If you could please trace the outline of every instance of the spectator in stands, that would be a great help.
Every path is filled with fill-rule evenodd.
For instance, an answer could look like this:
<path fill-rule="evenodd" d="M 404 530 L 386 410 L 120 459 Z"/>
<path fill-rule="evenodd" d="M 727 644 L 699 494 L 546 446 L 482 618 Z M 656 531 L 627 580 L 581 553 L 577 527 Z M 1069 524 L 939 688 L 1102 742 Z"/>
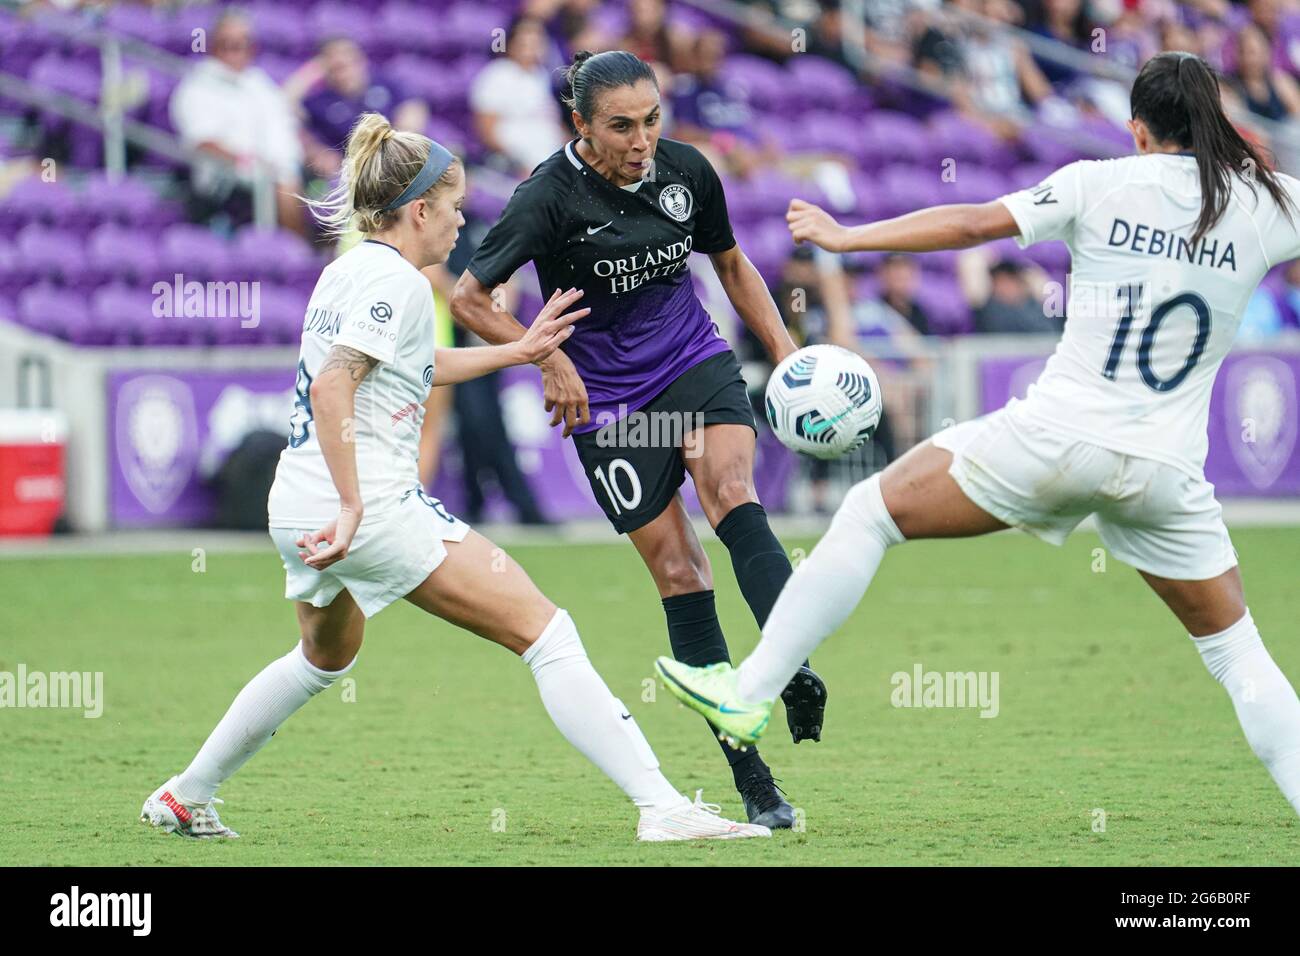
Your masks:
<path fill-rule="evenodd" d="M 1011 26 L 1016 8 L 1005 0 L 955 0 L 954 7 L 984 17 L 994 22 L 988 25 L 967 22 L 957 41 L 964 82 L 955 90 L 967 96 L 972 107 L 980 112 L 997 117 L 1013 115 L 1021 111 L 1026 103 L 1038 104 L 1053 94 L 1051 85 L 1033 59 L 1024 43 L 1013 36 L 1008 29 L 998 29 L 998 24 Z"/>
<path fill-rule="evenodd" d="M 1041 0 L 1029 23 L 1030 30 L 1082 51 L 1090 51 L 1093 40 L 1093 22 L 1085 0 Z M 1045 57 L 1035 57 L 1038 65 L 1051 84 L 1059 89 L 1076 79 L 1080 74 L 1075 68 Z"/>
<path fill-rule="evenodd" d="M 524 177 L 565 143 L 567 136 L 549 74 L 543 64 L 548 39 L 541 20 L 518 16 L 507 29 L 505 55 L 494 58 L 475 78 L 470 93 L 476 131 L 484 145 L 511 167 L 514 172 Z"/>
<path fill-rule="evenodd" d="M 904 320 L 910 328 L 920 335 L 930 334 L 930 320 L 924 308 L 915 296 L 920 286 L 920 273 L 915 257 L 904 253 L 888 253 L 879 266 L 877 275 L 880 282 L 880 305 Z M 897 327 L 892 321 L 888 326 Z"/>
<path fill-rule="evenodd" d="M 237 9 L 227 9 L 220 15 L 210 33 L 210 54 L 193 67 L 177 87 L 170 102 L 171 119 L 183 143 L 198 154 L 192 166 L 192 186 L 197 201 L 192 211 L 200 220 L 228 207 L 237 193 L 236 203 L 248 205 L 256 171 L 265 170 L 275 183 L 279 224 L 303 234 L 306 226 L 301 204 L 293 196 L 301 190 L 302 151 L 297 124 L 290 102 L 265 72 L 253 64 L 254 42 L 249 18 Z"/>
<path fill-rule="evenodd" d="M 421 132 L 429 120 L 429 109 L 422 100 L 409 96 L 389 78 L 372 71 L 366 55 L 353 39 L 334 36 L 321 45 L 319 54 L 296 72 L 285 84 L 286 93 L 300 102 L 305 121 L 303 140 L 309 168 L 327 180 L 336 177 L 341 167 L 342 150 L 351 129 L 360 115 L 366 112 L 381 112 L 390 117 L 398 130 Z"/>
<path fill-rule="evenodd" d="M 645 62 L 665 64 L 675 71 L 686 68 L 689 53 L 690 39 L 686 31 L 669 21 L 666 0 L 628 0 L 627 7 L 629 22 L 625 32 L 615 44 L 616 48 L 632 52 Z"/>
<path fill-rule="evenodd" d="M 720 30 L 702 30 L 692 45 L 690 70 L 678 74 L 674 79 L 672 100 L 673 120 L 672 137 L 695 145 L 706 153 L 715 166 L 720 164 L 730 173 L 743 178 L 748 177 L 762 162 L 775 162 L 777 146 L 762 136 L 745 91 L 729 80 L 721 68 L 726 52 L 727 38 Z"/>
<path fill-rule="evenodd" d="M 1284 71 L 1274 66 L 1272 52 L 1267 36 L 1258 25 L 1252 23 L 1244 26 L 1236 38 L 1236 75 L 1230 85 L 1247 109 L 1254 114 L 1275 121 L 1287 121 L 1300 113 L 1300 89 L 1294 79 Z"/>
<path fill-rule="evenodd" d="M 1189 52 L 1199 55 L 1203 55 L 1203 48 L 1197 33 L 1185 25 L 1175 17 L 1170 17 L 1162 22 L 1159 29 L 1159 44 L 1162 52 L 1173 51 L 1180 51 Z"/>
<path fill-rule="evenodd" d="M 1034 287 L 1043 285 L 1041 273 L 1034 269 L 1032 285 L 1028 269 L 1015 260 L 1001 259 L 988 266 L 988 252 L 983 249 L 967 250 L 959 259 L 958 271 L 964 294 L 973 311 L 975 330 L 981 333 L 1026 334 L 1059 334 L 1063 327 L 1063 318 L 1048 315 L 1043 303 L 1034 293 Z"/>
<path fill-rule="evenodd" d="M 520 15 L 543 22 L 551 39 L 560 50 L 562 63 L 568 63 L 574 52 L 585 49 L 595 51 L 609 48 L 609 42 L 596 22 L 595 15 L 601 7 L 601 0 L 524 0 Z"/>

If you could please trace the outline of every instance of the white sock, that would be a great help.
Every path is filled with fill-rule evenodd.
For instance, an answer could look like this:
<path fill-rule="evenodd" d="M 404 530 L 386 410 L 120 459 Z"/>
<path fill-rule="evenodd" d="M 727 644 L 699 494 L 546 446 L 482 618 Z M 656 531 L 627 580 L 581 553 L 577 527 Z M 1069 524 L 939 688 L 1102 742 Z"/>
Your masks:
<path fill-rule="evenodd" d="M 1192 638 L 1210 672 L 1228 691 L 1245 735 L 1253 751 L 1266 766 L 1287 800 L 1300 814 L 1300 700 L 1292 686 L 1268 653 L 1248 610 L 1239 621 L 1224 631 L 1204 637 Z"/>
<path fill-rule="evenodd" d="M 818 646 L 847 619 L 862 598 L 888 548 L 905 540 L 886 509 L 879 487 L 878 474 L 852 488 L 837 511 L 830 526 L 809 557 L 801 562 L 787 581 L 763 629 L 761 642 L 737 669 L 738 690 L 743 700 L 754 701 L 775 699 Z"/>
<path fill-rule="evenodd" d="M 660 771 L 657 758 L 622 702 L 616 699 L 591 665 L 574 624 L 566 610 L 558 609 L 542 634 L 524 654 L 522 660 L 530 666 L 546 710 L 564 737 L 614 782 L 642 809 L 666 810 L 680 805 L 687 799 L 675 790 Z"/>
<path fill-rule="evenodd" d="M 356 659 L 341 671 L 329 672 L 316 667 L 306 660 L 300 641 L 288 654 L 270 663 L 242 689 L 189 766 L 180 776 L 174 789 L 175 796 L 185 804 L 205 805 L 212 799 L 218 787 L 269 741 L 276 729 L 311 698 L 327 688 L 351 669 Z"/>

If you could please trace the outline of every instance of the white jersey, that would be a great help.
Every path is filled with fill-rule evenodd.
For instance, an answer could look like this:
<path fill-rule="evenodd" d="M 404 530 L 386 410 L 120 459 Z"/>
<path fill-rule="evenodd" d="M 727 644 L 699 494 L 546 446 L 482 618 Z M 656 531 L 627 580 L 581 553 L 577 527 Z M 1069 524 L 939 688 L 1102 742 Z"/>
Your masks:
<path fill-rule="evenodd" d="M 332 346 L 347 346 L 379 360 L 357 389 L 352 430 L 365 521 L 387 513 L 419 484 L 418 451 L 424 404 L 433 382 L 435 350 L 434 303 L 430 285 L 420 272 L 391 246 L 375 241 L 364 241 L 325 267 L 310 299 L 304 321 L 288 447 L 282 452 L 268 502 L 269 526 L 275 528 L 318 528 L 338 517 L 339 498 L 317 438 L 309 390 Z"/>
<path fill-rule="evenodd" d="M 1300 255 L 1300 217 L 1291 223 L 1260 183 L 1253 189 L 1240 177 L 1232 176 L 1232 195 L 1222 219 L 1194 246 L 1190 240 L 1200 211 L 1201 195 L 1196 159 L 1190 155 L 1148 154 L 1103 161 L 1081 161 L 1065 166 L 1038 186 L 1001 198 L 1020 227 L 1019 245 L 1062 239 L 1071 250 L 1072 268 L 1064 334 L 1043 372 L 1016 409 L 1052 427 L 1116 451 L 1169 463 L 1196 477 L 1204 474 L 1210 396 L 1215 376 L 1234 339 L 1243 312 L 1258 283 L 1271 267 Z M 1282 186 L 1300 203 L 1300 182 L 1282 174 Z"/>

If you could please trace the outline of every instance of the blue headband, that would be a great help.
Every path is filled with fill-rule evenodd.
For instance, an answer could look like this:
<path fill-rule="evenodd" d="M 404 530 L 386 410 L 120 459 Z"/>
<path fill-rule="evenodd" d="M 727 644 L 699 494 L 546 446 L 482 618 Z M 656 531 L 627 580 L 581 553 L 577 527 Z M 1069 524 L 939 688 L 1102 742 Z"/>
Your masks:
<path fill-rule="evenodd" d="M 455 156 L 445 148 L 431 139 L 429 153 L 421 169 L 411 182 L 398 196 L 383 207 L 381 211 L 392 211 L 424 195 L 440 178 L 455 160 Z"/>

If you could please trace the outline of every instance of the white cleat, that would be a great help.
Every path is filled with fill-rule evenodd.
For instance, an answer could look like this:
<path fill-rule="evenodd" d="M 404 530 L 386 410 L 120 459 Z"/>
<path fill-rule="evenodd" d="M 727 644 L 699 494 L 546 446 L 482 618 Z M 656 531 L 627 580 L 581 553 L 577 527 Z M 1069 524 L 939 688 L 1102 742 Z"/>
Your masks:
<path fill-rule="evenodd" d="M 666 812 L 642 811 L 637 830 L 638 841 L 659 842 L 704 839 L 739 839 L 753 837 L 771 837 L 771 829 L 758 824 L 738 823 L 721 817 L 720 805 L 703 803 L 701 790 L 697 790 L 694 803 L 683 802 L 680 806 Z"/>
<path fill-rule="evenodd" d="M 213 838 L 236 838 L 240 835 L 222 823 L 215 808 L 215 804 L 224 802 L 215 797 L 205 806 L 191 806 L 183 803 L 173 795 L 177 777 L 172 777 L 150 795 L 142 807 L 140 820 L 164 831 L 192 838 L 206 839 Z"/>

